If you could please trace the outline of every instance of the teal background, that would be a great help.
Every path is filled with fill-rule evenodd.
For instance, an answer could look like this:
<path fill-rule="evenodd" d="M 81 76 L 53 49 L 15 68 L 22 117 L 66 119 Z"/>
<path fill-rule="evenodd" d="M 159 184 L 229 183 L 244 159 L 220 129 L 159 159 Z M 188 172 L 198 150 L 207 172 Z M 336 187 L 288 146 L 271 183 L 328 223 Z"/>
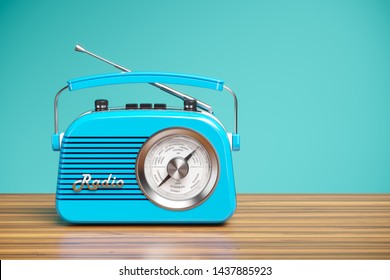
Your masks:
<path fill-rule="evenodd" d="M 0 192 L 55 192 L 59 153 L 51 151 L 50 137 L 53 131 L 53 100 L 56 92 L 71 78 L 116 71 L 112 67 L 72 50 L 77 42 L 97 53 L 134 70 L 181 72 L 221 78 L 237 92 L 239 100 L 239 130 L 242 142 L 242 151 L 233 154 L 237 191 L 243 193 L 390 193 L 390 1 L 344 1 L 340 0 L 316 1 L 198 1 L 41 1 L 0 0 L 0 94 L 1 98 L 0 123 L 0 175 L 1 179 Z M 171 105 L 181 105 L 180 101 L 147 85 L 105 87 L 64 94 L 60 100 L 60 127 L 62 131 L 81 113 L 92 108 L 94 99 L 107 97 L 113 107 L 129 102 L 165 102 Z M 216 114 L 231 132 L 233 127 L 232 98 L 227 94 L 219 94 L 212 91 L 178 87 L 182 90 L 213 105 Z"/>

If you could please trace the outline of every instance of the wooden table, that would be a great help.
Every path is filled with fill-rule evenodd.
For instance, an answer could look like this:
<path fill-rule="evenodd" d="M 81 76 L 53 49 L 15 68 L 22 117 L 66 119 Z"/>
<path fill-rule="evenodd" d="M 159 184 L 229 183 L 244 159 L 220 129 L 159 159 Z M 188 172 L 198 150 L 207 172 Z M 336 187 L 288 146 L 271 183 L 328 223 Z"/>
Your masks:
<path fill-rule="evenodd" d="M 70 225 L 60 220 L 55 211 L 54 195 L 42 194 L 0 195 L 0 259 L 7 259 L 150 259 L 390 259 L 390 195 L 238 195 L 238 211 L 226 224 L 213 226 L 207 225 L 180 226 L 174 225 L 116 225 L 112 226 L 98 225 L 90 226 Z"/>

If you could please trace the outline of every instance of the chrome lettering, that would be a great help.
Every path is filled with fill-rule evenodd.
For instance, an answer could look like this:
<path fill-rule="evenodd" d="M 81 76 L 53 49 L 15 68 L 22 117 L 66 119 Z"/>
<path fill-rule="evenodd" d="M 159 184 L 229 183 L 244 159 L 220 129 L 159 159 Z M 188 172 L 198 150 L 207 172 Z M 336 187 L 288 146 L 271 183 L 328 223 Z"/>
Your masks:
<path fill-rule="evenodd" d="M 112 178 L 112 174 L 109 174 L 108 178 L 100 182 L 100 179 L 94 179 L 91 184 L 90 182 L 92 178 L 91 174 L 82 174 L 83 178 L 84 179 L 78 180 L 77 180 L 73 183 L 72 188 L 75 192 L 79 192 L 85 187 L 90 190 L 93 191 L 97 190 L 99 188 L 120 188 L 124 186 L 124 182 L 122 179 L 116 180 L 116 176 Z"/>

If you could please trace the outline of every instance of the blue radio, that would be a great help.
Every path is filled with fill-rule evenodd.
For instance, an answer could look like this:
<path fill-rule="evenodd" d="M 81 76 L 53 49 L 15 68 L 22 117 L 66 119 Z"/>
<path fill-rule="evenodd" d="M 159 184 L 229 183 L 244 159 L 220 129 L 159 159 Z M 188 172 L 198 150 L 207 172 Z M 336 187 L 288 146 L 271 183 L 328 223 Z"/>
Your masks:
<path fill-rule="evenodd" d="M 239 150 L 240 140 L 237 130 L 237 99 L 233 91 L 220 80 L 204 77 L 174 73 L 148 72 L 133 72 L 96 55 L 77 45 L 75 50 L 93 56 L 110 64 L 124 72 L 91 76 L 69 80 L 67 85 L 58 92 L 54 100 L 55 122 L 55 132 L 52 138 L 52 148 L 60 153 L 56 200 L 57 212 L 63 219 L 72 223 L 223 223 L 234 213 L 236 206 L 236 199 L 231 152 Z M 60 95 L 67 90 L 72 91 L 99 86 L 133 83 L 147 83 L 184 100 L 184 108 L 171 108 L 163 104 L 128 104 L 120 108 L 109 108 L 107 100 L 95 100 L 95 109 L 84 114 L 75 120 L 63 134 L 58 131 L 58 100 Z M 228 133 L 218 119 L 213 115 L 211 106 L 167 86 L 164 84 L 178 84 L 230 92 L 234 98 L 235 120 L 235 133 Z"/>

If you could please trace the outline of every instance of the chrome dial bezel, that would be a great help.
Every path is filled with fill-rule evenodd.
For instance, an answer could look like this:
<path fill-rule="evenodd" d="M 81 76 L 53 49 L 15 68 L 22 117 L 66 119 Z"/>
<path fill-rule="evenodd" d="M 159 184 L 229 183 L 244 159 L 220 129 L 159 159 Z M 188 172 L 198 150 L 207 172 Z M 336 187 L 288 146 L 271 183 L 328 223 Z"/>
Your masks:
<path fill-rule="evenodd" d="M 197 132 L 186 128 L 177 127 L 162 130 L 152 135 L 142 146 L 136 160 L 136 179 L 141 190 L 148 199 L 153 203 L 163 208 L 171 210 L 185 210 L 193 208 L 204 202 L 213 192 L 219 180 L 219 161 L 213 145 L 203 136 Z M 161 141 L 162 139 L 171 137 L 173 136 L 186 136 L 192 138 L 201 145 L 208 154 L 211 166 L 211 171 L 209 179 L 201 191 L 195 196 L 185 200 L 172 200 L 162 196 L 151 187 L 147 181 L 145 171 L 145 160 L 149 152 L 153 146 Z"/>

